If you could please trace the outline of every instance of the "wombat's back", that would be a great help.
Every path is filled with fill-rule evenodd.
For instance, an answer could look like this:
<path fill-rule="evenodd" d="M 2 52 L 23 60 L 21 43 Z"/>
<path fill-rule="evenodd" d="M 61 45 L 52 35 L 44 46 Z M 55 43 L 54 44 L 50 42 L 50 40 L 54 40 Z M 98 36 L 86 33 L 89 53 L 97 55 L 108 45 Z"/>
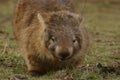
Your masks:
<path fill-rule="evenodd" d="M 24 29 L 34 23 L 35 25 L 36 21 L 36 15 L 38 12 L 43 13 L 53 12 L 60 11 L 68 10 L 69 11 L 74 12 L 75 10 L 73 3 L 71 0 L 19 0 L 17 5 L 16 8 L 14 22 L 14 30 L 16 38 L 17 39 L 21 30 Z"/>

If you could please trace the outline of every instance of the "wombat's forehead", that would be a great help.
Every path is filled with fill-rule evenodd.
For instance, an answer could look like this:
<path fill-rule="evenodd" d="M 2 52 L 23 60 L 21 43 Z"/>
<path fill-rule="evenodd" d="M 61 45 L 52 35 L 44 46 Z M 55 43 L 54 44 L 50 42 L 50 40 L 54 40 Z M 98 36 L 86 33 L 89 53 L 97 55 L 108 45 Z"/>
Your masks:
<path fill-rule="evenodd" d="M 58 36 L 60 35 L 64 37 L 66 36 L 66 37 L 70 36 L 68 37 L 73 36 L 74 36 L 75 31 L 73 29 L 69 28 L 64 28 L 57 26 L 59 27 L 49 27 L 49 31 L 48 29 L 49 34 L 52 34 Z"/>
<path fill-rule="evenodd" d="M 52 15 L 46 23 L 51 26 L 78 26 L 79 24 L 79 19 L 74 17 L 74 16 L 69 15 L 65 14 L 61 15 L 63 14 L 55 14 L 57 15 Z"/>
<path fill-rule="evenodd" d="M 76 34 L 80 34 L 79 27 L 80 26 L 76 26 L 62 25 L 48 25 L 46 29 L 47 29 L 48 32 L 54 35 L 64 35 L 69 36 L 70 35 L 71 36 Z"/>

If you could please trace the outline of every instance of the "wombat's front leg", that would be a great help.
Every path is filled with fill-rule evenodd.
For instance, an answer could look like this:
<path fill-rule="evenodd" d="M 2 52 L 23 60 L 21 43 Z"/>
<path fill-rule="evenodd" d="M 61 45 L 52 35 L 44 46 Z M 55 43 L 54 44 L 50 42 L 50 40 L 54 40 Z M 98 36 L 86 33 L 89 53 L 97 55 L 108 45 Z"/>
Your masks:
<path fill-rule="evenodd" d="M 27 56 L 25 60 L 26 60 L 27 67 L 28 69 L 27 73 L 33 76 L 39 76 L 44 74 L 45 72 L 40 63 L 37 63 L 35 58 L 32 54 L 32 56 Z"/>

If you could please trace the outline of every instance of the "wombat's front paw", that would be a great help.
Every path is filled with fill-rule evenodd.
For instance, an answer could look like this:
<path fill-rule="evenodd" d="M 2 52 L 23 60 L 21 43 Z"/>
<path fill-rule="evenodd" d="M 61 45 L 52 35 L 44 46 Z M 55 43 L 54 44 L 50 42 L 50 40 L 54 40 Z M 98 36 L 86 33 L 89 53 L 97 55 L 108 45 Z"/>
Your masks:
<path fill-rule="evenodd" d="M 38 77 L 42 75 L 44 75 L 38 71 L 28 71 L 27 73 L 32 76 Z"/>

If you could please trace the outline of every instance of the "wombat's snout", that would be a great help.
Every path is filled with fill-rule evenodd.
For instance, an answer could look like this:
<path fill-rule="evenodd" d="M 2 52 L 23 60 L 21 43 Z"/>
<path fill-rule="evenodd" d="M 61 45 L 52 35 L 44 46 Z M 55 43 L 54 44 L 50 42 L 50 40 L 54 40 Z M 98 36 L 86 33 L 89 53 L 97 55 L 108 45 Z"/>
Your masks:
<path fill-rule="evenodd" d="M 62 51 L 64 52 L 60 52 L 59 55 L 60 60 L 64 60 L 68 58 L 70 55 L 71 54 L 67 51 Z"/>
<path fill-rule="evenodd" d="M 62 61 L 69 59 L 72 55 L 73 51 L 73 49 L 71 48 L 64 48 L 60 46 L 57 46 L 56 49 L 56 54 L 55 54 L 58 59 Z"/>

